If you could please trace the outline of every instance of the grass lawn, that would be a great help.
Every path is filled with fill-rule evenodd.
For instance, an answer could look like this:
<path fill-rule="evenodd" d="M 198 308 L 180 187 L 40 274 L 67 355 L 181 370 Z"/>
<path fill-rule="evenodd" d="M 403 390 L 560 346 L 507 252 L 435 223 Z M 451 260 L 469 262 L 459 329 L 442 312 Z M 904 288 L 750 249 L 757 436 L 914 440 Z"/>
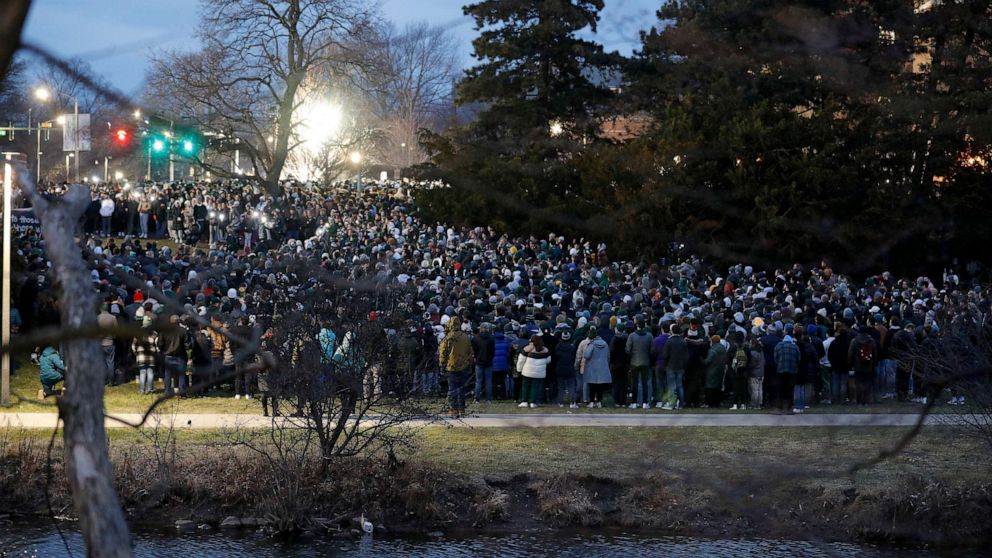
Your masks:
<path fill-rule="evenodd" d="M 780 470 L 800 471 L 815 477 L 843 477 L 848 468 L 892 446 L 907 430 L 902 428 L 671 428 L 661 429 L 639 428 L 612 429 L 580 427 L 576 428 L 426 429 L 420 434 L 421 441 L 412 459 L 444 464 L 458 471 L 500 476 L 524 472 L 544 474 L 555 473 L 587 474 L 608 477 L 637 476 L 657 471 L 734 476 L 738 473 L 747 472 L 775 475 Z M 898 457 L 854 476 L 859 482 L 872 484 L 891 481 L 901 475 L 914 473 L 930 478 L 948 480 L 987 480 L 991 463 L 980 441 L 944 428 L 928 428 Z"/>
<path fill-rule="evenodd" d="M 926 428 L 901 455 L 850 476 L 847 469 L 893 446 L 908 429 L 893 427 L 825 428 L 797 427 L 769 428 L 729 428 L 707 427 L 665 428 L 552 427 L 546 428 L 424 428 L 417 432 L 415 450 L 400 456 L 403 460 L 447 468 L 460 473 L 506 479 L 520 473 L 544 476 L 570 474 L 622 479 L 663 472 L 682 477 L 701 476 L 723 479 L 792 477 L 800 475 L 822 482 L 852 483 L 861 488 L 877 488 L 897 484 L 910 475 L 943 482 L 988 482 L 992 461 L 981 441 L 948 428 L 936 427 Z M 227 440 L 219 430 L 178 430 L 175 435 L 181 452 L 184 446 L 222 452 Z M 112 447 L 125 448 L 151 444 L 151 433 L 125 429 L 109 429 L 108 438 Z M 51 432 L 38 430 L 6 430 L 0 436 L 9 440 L 24 438 L 47 441 Z"/>
<path fill-rule="evenodd" d="M 6 408 L 0 407 L 0 412 L 56 412 L 54 396 L 42 401 L 36 397 L 40 388 L 38 367 L 23 358 L 20 367 L 11 378 L 12 405 Z M 247 400 L 235 400 L 231 391 L 212 391 L 209 396 L 176 400 L 175 407 L 176 412 L 205 413 L 262 414 L 262 407 L 259 399 Z M 155 396 L 143 396 L 139 394 L 136 380 L 119 386 L 108 386 L 105 395 L 105 404 L 109 412 L 133 413 L 144 412 L 154 400 Z M 160 394 L 164 387 L 162 380 L 158 379 L 155 386 Z"/>
<path fill-rule="evenodd" d="M 11 378 L 12 406 L 6 408 L 0 407 L 0 412 L 55 412 L 55 400 L 52 396 L 43 401 L 37 400 L 37 393 L 40 387 L 38 380 L 38 367 L 21 357 L 21 366 Z M 259 399 L 235 400 L 231 391 L 214 390 L 208 396 L 178 400 L 168 408 L 177 412 L 191 413 L 261 414 L 262 408 Z M 468 411 L 473 414 L 508 414 L 531 413 L 547 414 L 560 413 L 589 414 L 672 414 L 674 411 L 631 409 L 624 407 L 606 407 L 599 409 L 589 409 L 581 405 L 579 409 L 560 408 L 556 405 L 543 405 L 535 409 L 520 408 L 512 401 L 495 401 L 491 403 L 469 403 Z M 105 396 L 105 404 L 108 412 L 129 413 L 139 413 L 146 410 L 155 397 L 139 395 L 136 380 L 123 385 L 108 387 Z M 868 406 L 847 405 L 813 406 L 806 413 L 918 413 L 922 406 L 911 403 L 899 403 L 891 400 Z M 768 413 L 768 410 L 732 411 L 728 408 L 680 409 L 679 414 L 696 413 Z M 939 413 L 952 411 L 949 406 L 937 406 L 933 412 Z M 156 388 L 160 393 L 164 386 L 159 378 L 156 382 Z"/>

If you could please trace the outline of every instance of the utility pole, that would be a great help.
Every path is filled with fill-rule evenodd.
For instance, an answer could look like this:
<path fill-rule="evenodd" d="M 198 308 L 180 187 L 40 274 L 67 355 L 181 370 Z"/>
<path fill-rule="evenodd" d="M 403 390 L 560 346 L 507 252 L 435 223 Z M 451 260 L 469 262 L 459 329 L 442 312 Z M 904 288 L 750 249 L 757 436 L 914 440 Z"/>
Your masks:
<path fill-rule="evenodd" d="M 0 330 L 0 340 L 5 348 L 10 345 L 10 279 L 11 246 L 12 224 L 11 220 L 12 188 L 12 176 L 13 168 L 9 161 L 11 160 L 11 153 L 7 153 L 4 165 L 3 188 L 3 223 L 4 229 L 2 249 L 3 266 L 2 287 L 0 294 L 2 298 L 2 316 Z M 5 351 L 0 358 L 0 402 L 3 407 L 10 406 L 10 354 Z"/>
<path fill-rule="evenodd" d="M 75 182 L 79 183 L 80 180 L 79 175 L 79 116 L 78 98 L 74 96 L 74 136 L 75 134 L 74 148 Z"/>

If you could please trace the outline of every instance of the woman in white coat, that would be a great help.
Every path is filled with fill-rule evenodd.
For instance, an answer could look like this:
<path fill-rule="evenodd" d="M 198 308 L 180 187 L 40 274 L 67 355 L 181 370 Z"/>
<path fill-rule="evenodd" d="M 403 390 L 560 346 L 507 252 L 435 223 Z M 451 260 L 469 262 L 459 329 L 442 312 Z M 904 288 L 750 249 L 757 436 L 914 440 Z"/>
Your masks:
<path fill-rule="evenodd" d="M 516 369 L 521 375 L 523 380 L 521 392 L 521 402 L 518 406 L 522 408 L 526 407 L 535 408 L 543 389 L 543 384 L 548 364 L 550 360 L 550 351 L 545 347 L 542 333 L 538 331 L 531 336 L 530 341 L 521 351 L 517 358 Z"/>

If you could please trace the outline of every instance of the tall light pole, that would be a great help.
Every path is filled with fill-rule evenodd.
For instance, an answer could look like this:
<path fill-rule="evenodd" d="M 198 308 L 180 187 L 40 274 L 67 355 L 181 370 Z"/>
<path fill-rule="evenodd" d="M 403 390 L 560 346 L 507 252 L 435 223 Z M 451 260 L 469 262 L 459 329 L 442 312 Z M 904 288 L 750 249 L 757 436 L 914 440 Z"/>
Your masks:
<path fill-rule="evenodd" d="M 41 123 L 41 119 L 39 119 L 35 158 L 36 156 L 36 174 L 35 178 L 36 182 L 40 184 L 41 180 Z M 46 103 L 51 97 L 50 91 L 44 87 L 37 87 L 34 92 L 34 98 L 42 103 Z M 31 120 L 31 113 L 29 108 L 29 118 L 28 127 L 30 136 Z"/>
<path fill-rule="evenodd" d="M 362 161 L 362 157 L 361 153 L 357 151 L 353 151 L 350 155 L 350 160 L 352 164 L 356 166 L 356 193 L 360 193 L 361 189 L 361 169 L 360 165 Z"/>
<path fill-rule="evenodd" d="M 74 148 L 75 182 L 79 183 L 79 121 L 78 98 L 73 96 L 74 106 Z"/>

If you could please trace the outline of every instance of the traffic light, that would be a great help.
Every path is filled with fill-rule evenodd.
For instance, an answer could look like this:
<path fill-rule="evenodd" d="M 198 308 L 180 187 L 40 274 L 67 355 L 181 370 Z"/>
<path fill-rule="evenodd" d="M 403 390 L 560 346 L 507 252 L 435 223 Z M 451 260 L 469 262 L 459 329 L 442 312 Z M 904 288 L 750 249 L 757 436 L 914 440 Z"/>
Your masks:
<path fill-rule="evenodd" d="M 165 150 L 166 145 L 163 140 L 159 138 L 155 138 L 152 142 L 151 147 L 154 152 L 161 152 Z"/>
<path fill-rule="evenodd" d="M 126 129 L 120 128 L 115 131 L 114 136 L 116 142 L 121 145 L 128 143 L 130 135 Z"/>
<path fill-rule="evenodd" d="M 194 142 L 190 139 L 184 139 L 182 142 L 182 150 L 183 154 L 187 154 L 188 155 L 193 154 L 194 150 L 195 150 L 195 146 Z"/>

